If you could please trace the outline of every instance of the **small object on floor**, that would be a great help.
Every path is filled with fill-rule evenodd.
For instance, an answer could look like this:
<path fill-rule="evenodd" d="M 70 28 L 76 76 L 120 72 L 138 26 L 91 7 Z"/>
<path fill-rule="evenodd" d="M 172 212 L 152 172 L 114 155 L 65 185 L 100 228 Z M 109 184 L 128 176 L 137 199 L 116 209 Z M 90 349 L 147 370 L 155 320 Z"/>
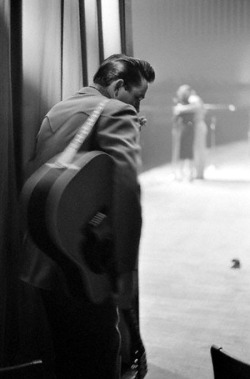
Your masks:
<path fill-rule="evenodd" d="M 231 268 L 235 269 L 239 269 L 241 265 L 239 259 L 232 259 L 232 263 L 233 263 L 231 267 Z"/>

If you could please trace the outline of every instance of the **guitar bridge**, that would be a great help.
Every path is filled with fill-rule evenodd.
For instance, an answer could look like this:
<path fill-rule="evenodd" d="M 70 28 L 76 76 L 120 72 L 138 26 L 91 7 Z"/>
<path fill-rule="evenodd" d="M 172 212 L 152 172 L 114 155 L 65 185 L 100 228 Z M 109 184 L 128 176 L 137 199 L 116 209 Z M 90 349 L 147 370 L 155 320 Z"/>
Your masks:
<path fill-rule="evenodd" d="M 100 274 L 107 272 L 109 268 L 112 263 L 113 242 L 112 235 L 112 231 L 108 216 L 104 213 L 98 211 L 92 218 L 88 223 L 86 230 L 86 244 L 84 250 L 84 256 L 87 263 L 90 269 L 94 272 Z"/>
<path fill-rule="evenodd" d="M 97 212 L 93 218 L 89 221 L 89 224 L 94 227 L 98 227 L 104 220 L 107 216 L 103 213 L 101 212 Z"/>

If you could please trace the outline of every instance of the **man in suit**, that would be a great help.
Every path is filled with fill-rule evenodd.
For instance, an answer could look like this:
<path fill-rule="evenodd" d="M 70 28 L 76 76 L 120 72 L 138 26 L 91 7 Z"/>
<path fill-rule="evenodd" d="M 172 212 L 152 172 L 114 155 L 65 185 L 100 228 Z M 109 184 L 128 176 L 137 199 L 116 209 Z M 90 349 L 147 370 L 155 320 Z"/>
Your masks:
<path fill-rule="evenodd" d="M 134 273 L 137 269 L 141 224 L 140 188 L 137 177 L 140 160 L 139 136 L 141 127 L 145 120 L 139 117 L 140 102 L 144 99 L 148 86 L 155 78 L 154 70 L 148 62 L 117 54 L 108 58 L 102 63 L 94 76 L 93 85 L 83 88 L 73 96 L 57 104 L 48 112 L 43 121 L 37 137 L 36 153 L 32 165 L 32 173 L 55 155 L 63 151 L 72 139 L 79 128 L 102 100 L 109 98 L 92 131 L 82 145 L 80 150 L 85 151 L 97 150 L 105 152 L 113 158 L 114 164 L 113 209 L 113 241 L 115 293 L 103 303 L 99 305 L 92 304 L 85 296 L 74 296 L 72 289 L 74 277 L 70 278 L 58 263 L 37 247 L 29 235 L 25 240 L 21 280 L 39 289 L 46 310 L 55 351 L 55 374 L 58 379 L 70 378 L 79 379 L 120 379 L 120 333 L 118 327 L 118 309 L 130 309 L 133 304 L 135 293 Z"/>

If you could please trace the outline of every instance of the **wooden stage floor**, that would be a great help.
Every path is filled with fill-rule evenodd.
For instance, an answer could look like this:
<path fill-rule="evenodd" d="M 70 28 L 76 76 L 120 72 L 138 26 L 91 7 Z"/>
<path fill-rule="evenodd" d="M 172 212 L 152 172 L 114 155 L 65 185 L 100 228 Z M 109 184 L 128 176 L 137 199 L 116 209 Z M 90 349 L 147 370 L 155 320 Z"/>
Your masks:
<path fill-rule="evenodd" d="M 146 346 L 149 366 L 148 379 L 213 379 L 213 374 L 210 353 L 210 345 L 216 344 L 235 355 L 250 362 L 250 150 L 248 142 L 239 142 L 223 147 L 218 147 L 208 153 L 208 164 L 205 181 L 179 182 L 173 180 L 171 165 L 162 166 L 141 174 L 143 213 L 144 220 L 140 252 L 140 313 L 142 337 Z M 231 269 L 233 258 L 239 259 L 241 264 L 240 269 Z"/>

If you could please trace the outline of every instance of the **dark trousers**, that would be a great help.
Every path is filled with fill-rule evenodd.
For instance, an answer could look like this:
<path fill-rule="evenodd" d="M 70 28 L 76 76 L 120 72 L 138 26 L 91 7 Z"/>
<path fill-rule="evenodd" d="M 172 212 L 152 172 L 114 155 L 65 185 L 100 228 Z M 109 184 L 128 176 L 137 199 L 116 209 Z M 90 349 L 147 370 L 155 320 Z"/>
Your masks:
<path fill-rule="evenodd" d="M 120 334 L 118 330 L 118 313 L 115 304 L 110 300 L 101 305 L 95 305 L 83 299 L 82 300 L 71 298 L 56 294 L 50 291 L 41 290 L 43 300 L 47 315 L 54 347 L 55 359 L 55 373 L 57 379 L 120 379 Z"/>

